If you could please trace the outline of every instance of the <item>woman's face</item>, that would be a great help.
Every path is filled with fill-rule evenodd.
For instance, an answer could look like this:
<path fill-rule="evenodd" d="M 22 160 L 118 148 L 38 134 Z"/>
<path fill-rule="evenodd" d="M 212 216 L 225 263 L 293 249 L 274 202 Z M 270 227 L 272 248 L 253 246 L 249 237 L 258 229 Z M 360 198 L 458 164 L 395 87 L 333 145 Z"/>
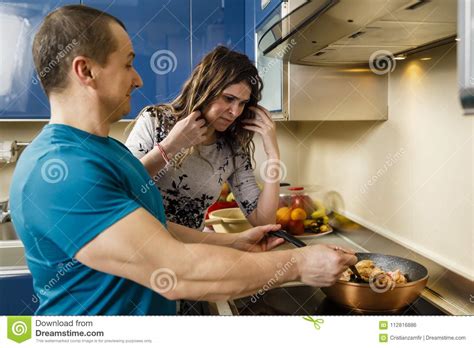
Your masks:
<path fill-rule="evenodd" d="M 209 126 L 220 132 L 224 132 L 242 113 L 247 102 L 249 101 L 251 93 L 251 89 L 246 82 L 241 82 L 229 86 L 212 102 L 203 110 L 203 114 Z"/>

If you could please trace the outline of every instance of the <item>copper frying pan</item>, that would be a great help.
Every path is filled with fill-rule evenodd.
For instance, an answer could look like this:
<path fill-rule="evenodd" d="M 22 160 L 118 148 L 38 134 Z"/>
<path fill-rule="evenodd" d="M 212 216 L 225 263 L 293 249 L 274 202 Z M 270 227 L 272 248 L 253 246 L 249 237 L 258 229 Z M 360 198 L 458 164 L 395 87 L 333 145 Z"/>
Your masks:
<path fill-rule="evenodd" d="M 395 313 L 401 311 L 416 300 L 425 287 L 428 280 L 428 271 L 424 266 L 414 261 L 404 258 L 396 256 L 372 253 L 356 253 L 358 260 L 371 260 L 375 262 L 377 266 L 386 271 L 393 271 L 397 269 L 407 276 L 408 283 L 398 285 L 394 288 L 376 288 L 372 284 L 338 280 L 333 286 L 321 289 L 329 299 L 343 306 L 362 312 L 372 312 L 376 313 L 384 312 Z M 289 234 L 283 230 L 271 232 L 272 235 L 283 238 L 298 247 L 304 247 L 306 244 L 297 238 Z"/>

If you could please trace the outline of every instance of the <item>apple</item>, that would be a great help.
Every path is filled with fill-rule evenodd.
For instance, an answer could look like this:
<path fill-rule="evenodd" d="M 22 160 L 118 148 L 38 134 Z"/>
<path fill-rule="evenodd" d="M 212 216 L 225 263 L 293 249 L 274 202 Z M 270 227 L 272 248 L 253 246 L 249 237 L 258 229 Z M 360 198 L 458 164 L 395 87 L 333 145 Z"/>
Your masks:
<path fill-rule="evenodd" d="M 290 233 L 293 235 L 300 235 L 304 234 L 304 224 L 302 220 L 290 220 L 287 225 L 287 229 L 289 233 Z"/>

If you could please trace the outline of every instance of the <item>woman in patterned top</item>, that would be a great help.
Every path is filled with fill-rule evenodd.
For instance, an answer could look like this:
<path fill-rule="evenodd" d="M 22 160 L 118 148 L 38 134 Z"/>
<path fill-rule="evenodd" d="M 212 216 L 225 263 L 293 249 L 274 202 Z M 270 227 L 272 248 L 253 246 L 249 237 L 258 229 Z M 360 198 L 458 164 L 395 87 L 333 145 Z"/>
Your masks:
<path fill-rule="evenodd" d="M 145 107 L 139 115 L 126 143 L 133 154 L 141 160 L 162 193 L 167 217 L 170 221 L 197 229 L 203 229 L 206 211 L 219 197 L 222 184 L 228 181 L 237 203 L 253 226 L 275 223 L 275 214 L 278 205 L 279 183 L 278 176 L 280 155 L 276 135 L 276 129 L 269 112 L 257 104 L 261 97 L 262 81 L 255 67 L 246 55 L 219 46 L 205 56 L 192 73 L 191 77 L 184 85 L 180 95 L 170 103 Z M 267 159 L 264 170 L 271 169 L 277 177 L 266 181 L 261 192 L 253 175 L 254 133 L 261 135 Z"/>

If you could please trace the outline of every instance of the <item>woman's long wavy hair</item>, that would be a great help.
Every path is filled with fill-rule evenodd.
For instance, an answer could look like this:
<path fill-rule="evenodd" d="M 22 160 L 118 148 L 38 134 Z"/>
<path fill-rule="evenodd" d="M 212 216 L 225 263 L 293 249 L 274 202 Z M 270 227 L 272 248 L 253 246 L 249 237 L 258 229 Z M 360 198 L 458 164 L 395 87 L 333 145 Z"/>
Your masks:
<path fill-rule="evenodd" d="M 156 105 L 159 111 L 170 112 L 176 117 L 178 121 L 188 116 L 194 111 L 201 111 L 220 96 L 224 90 L 231 85 L 246 81 L 251 90 L 250 98 L 241 115 L 223 132 L 216 132 L 217 137 L 222 138 L 230 147 L 233 152 L 236 148 L 242 151 L 254 161 L 254 152 L 253 133 L 243 128 L 242 120 L 249 119 L 256 117 L 249 107 L 256 106 L 260 100 L 263 87 L 263 83 L 256 68 L 246 55 L 231 50 L 223 46 L 218 46 L 206 55 L 195 68 L 190 77 L 185 83 L 180 94 L 170 103 Z M 179 164 L 194 149 L 190 149 L 187 154 L 180 159 Z"/>

